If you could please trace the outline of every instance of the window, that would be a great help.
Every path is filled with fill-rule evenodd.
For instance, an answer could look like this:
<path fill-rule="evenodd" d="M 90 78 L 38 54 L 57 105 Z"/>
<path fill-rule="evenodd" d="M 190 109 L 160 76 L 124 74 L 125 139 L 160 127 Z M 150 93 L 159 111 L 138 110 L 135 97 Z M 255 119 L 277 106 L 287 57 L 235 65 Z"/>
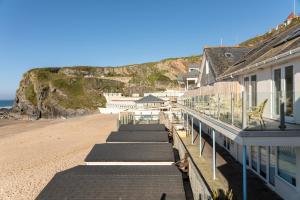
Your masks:
<path fill-rule="evenodd" d="M 225 55 L 226 58 L 232 58 L 233 56 L 233 54 L 228 52 L 226 52 Z"/>
<path fill-rule="evenodd" d="M 230 150 L 231 143 L 232 143 L 230 139 L 224 136 L 223 142 L 223 146 L 228 150 Z"/>
<path fill-rule="evenodd" d="M 260 146 L 259 148 L 259 152 L 260 168 L 260 175 L 265 178 L 266 178 L 267 162 L 267 151 L 266 147 Z"/>
<path fill-rule="evenodd" d="M 252 169 L 254 169 L 256 172 L 257 168 L 257 150 L 256 146 L 251 146 L 251 159 L 252 163 L 251 161 L 252 165 L 251 163 Z"/>
<path fill-rule="evenodd" d="M 295 148 L 293 147 L 278 147 L 277 150 L 277 155 L 278 175 L 289 183 L 295 186 L 296 186 L 296 155 Z"/>

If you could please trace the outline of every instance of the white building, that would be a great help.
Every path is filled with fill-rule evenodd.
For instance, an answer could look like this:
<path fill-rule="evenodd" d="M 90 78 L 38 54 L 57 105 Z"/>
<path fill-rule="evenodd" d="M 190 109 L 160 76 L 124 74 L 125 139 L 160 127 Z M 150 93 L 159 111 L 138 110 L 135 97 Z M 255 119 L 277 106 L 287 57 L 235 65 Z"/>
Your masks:
<path fill-rule="evenodd" d="M 246 48 L 232 47 L 209 48 L 205 49 L 198 82 L 199 89 L 186 91 L 179 106 L 184 114 L 189 119 L 195 119 L 203 124 L 202 131 L 210 135 L 214 143 L 218 143 L 230 152 L 233 158 L 243 164 L 243 175 L 244 193 L 247 193 L 247 183 L 246 168 L 252 171 L 267 184 L 269 188 L 286 200 L 300 200 L 300 25 L 297 25 L 250 49 Z"/>

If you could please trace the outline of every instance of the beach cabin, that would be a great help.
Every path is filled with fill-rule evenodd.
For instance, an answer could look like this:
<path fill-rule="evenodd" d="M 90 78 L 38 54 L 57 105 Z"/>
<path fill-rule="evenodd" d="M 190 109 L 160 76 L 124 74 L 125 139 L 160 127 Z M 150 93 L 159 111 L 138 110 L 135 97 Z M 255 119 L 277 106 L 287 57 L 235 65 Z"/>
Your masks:
<path fill-rule="evenodd" d="M 144 97 L 136 101 L 135 100 L 136 106 L 139 109 L 155 109 L 159 110 L 162 106 L 163 107 L 165 101 L 157 97 L 150 94 L 150 95 Z"/>

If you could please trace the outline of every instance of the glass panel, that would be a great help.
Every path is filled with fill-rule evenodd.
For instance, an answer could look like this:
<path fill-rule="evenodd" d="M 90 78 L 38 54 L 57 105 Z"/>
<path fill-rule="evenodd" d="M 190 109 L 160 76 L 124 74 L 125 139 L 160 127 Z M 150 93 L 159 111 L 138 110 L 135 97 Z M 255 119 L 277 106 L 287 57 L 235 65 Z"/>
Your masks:
<path fill-rule="evenodd" d="M 264 177 L 265 178 L 266 178 L 266 174 L 267 160 L 267 154 L 266 147 L 261 146 L 259 147 L 259 151 L 260 167 L 260 175 Z"/>
<path fill-rule="evenodd" d="M 296 155 L 295 148 L 293 147 L 278 147 L 277 153 L 278 155 L 278 161 L 277 159 L 278 165 L 278 175 L 284 179 L 291 184 L 295 186 L 296 186 Z"/>
<path fill-rule="evenodd" d="M 252 106 L 256 106 L 257 104 L 257 88 L 256 75 L 252 76 L 251 77 L 251 104 Z"/>
<path fill-rule="evenodd" d="M 278 115 L 280 114 L 280 99 L 281 83 L 281 69 L 278 69 L 274 70 L 274 88 L 275 92 L 273 93 L 275 93 L 274 100 L 274 106 L 275 114 Z"/>
<path fill-rule="evenodd" d="M 243 102 L 242 98 L 242 94 L 240 93 L 234 93 L 233 96 L 233 117 L 234 121 L 233 122 L 236 127 L 241 128 L 242 128 L 242 102 Z"/>
<path fill-rule="evenodd" d="M 293 83 L 293 66 L 290 66 L 285 68 L 285 74 L 286 92 L 285 90 L 286 94 L 286 116 L 288 116 L 292 117 L 293 115 Z"/>
<path fill-rule="evenodd" d="M 249 95 L 249 77 L 245 77 L 244 80 L 245 91 L 246 95 L 245 94 L 246 98 L 246 109 L 249 110 L 249 98 L 250 100 Z"/>
<path fill-rule="evenodd" d="M 274 186 L 275 184 L 275 165 L 276 161 L 275 152 L 275 147 L 269 147 L 269 183 Z"/>
<path fill-rule="evenodd" d="M 257 150 L 256 146 L 251 146 L 251 158 L 252 164 L 251 163 L 252 166 L 252 170 L 253 168 L 256 172 L 257 168 Z"/>

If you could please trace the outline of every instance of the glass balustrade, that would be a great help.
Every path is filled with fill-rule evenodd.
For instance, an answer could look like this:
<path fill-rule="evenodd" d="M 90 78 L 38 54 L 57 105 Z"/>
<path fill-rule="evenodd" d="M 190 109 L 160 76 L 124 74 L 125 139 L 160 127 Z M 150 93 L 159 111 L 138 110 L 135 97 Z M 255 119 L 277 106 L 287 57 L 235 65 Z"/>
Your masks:
<path fill-rule="evenodd" d="M 237 128 L 251 131 L 266 130 L 300 130 L 300 92 L 256 92 L 255 96 L 247 95 L 242 92 L 230 93 L 229 94 L 223 93 L 183 96 L 183 101 L 180 101 L 183 105 L 204 116 L 211 117 L 212 119 L 220 121 L 229 125 L 237 127 Z"/>

